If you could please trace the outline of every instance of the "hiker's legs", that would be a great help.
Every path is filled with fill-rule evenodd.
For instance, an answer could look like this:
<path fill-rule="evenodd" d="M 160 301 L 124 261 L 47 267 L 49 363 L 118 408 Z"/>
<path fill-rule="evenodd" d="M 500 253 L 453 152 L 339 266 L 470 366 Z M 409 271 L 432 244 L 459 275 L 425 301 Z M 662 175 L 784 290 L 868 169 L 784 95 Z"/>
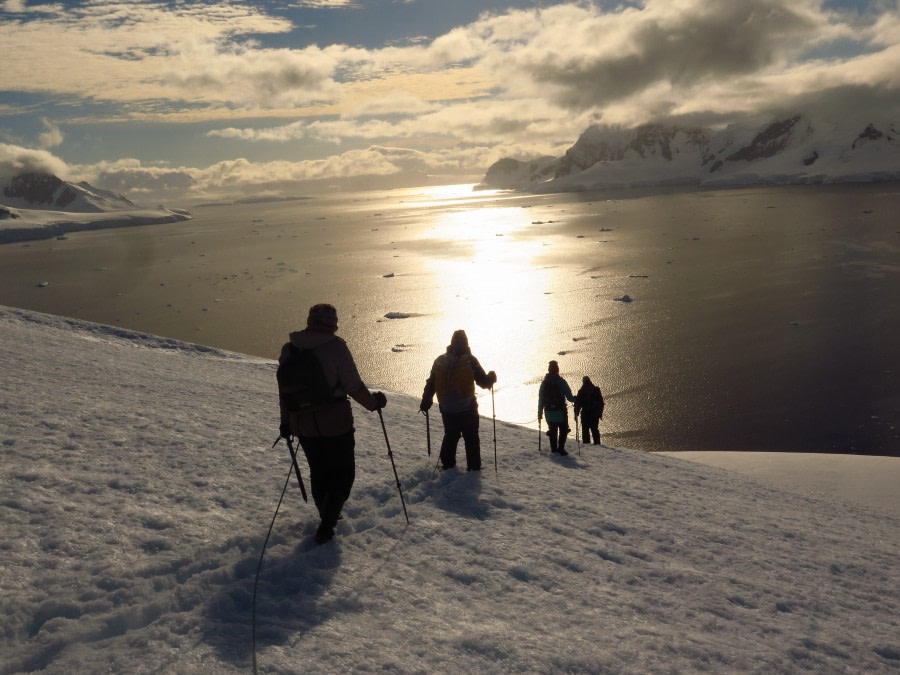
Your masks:
<path fill-rule="evenodd" d="M 467 466 L 468 470 L 477 470 L 481 468 L 481 459 L 479 429 L 479 418 L 477 409 L 461 413 L 461 423 L 460 428 L 465 446 Z"/>
<path fill-rule="evenodd" d="M 329 458 L 329 473 L 328 488 L 322 508 L 322 523 L 325 528 L 333 531 L 345 502 L 349 497 L 355 478 L 355 443 L 354 432 L 330 439 Z"/>
<path fill-rule="evenodd" d="M 322 517 L 322 510 L 327 490 L 327 454 L 321 444 L 322 438 L 299 437 L 299 441 L 307 460 L 309 471 L 310 490 L 320 518 Z"/>
<path fill-rule="evenodd" d="M 451 468 L 456 465 L 456 455 L 458 442 L 462 435 L 463 431 L 459 413 L 447 414 L 442 413 L 442 418 L 444 426 L 444 435 L 441 446 L 440 457 L 443 468 Z"/>
<path fill-rule="evenodd" d="M 570 430 L 568 426 L 567 420 L 560 423 L 559 432 L 558 447 L 558 451 L 560 452 L 564 451 L 566 442 L 567 436 Z"/>
<path fill-rule="evenodd" d="M 341 436 L 325 438 L 320 437 L 299 439 L 309 464 L 311 492 L 321 519 L 319 532 L 333 534 L 333 530 L 345 502 L 349 496 L 355 477 L 354 433 L 350 432 Z"/>
<path fill-rule="evenodd" d="M 557 452 L 558 446 L 558 440 L 560 432 L 560 424 L 551 422 L 548 421 L 548 435 L 550 444 L 551 452 L 553 453 Z"/>
<path fill-rule="evenodd" d="M 583 426 L 582 435 L 582 441 L 586 444 L 593 440 L 594 444 L 598 444 L 600 439 L 598 426 L 599 422 L 599 419 L 595 417 L 585 417 L 583 414 L 582 419 Z"/>

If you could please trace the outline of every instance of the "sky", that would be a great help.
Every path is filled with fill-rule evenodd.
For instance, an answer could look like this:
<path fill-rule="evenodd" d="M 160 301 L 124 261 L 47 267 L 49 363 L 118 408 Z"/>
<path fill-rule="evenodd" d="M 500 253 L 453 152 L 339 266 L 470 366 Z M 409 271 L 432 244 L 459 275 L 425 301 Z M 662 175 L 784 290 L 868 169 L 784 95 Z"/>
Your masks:
<path fill-rule="evenodd" d="M 230 194 L 287 194 L 336 186 L 364 187 L 477 182 L 497 159 L 562 155 L 591 123 L 630 127 L 649 122 L 714 126 L 813 112 L 826 118 L 893 121 L 900 118 L 900 13 L 897 0 L 674 0 L 557 2 L 532 0 L 490 2 L 421 0 L 273 0 L 269 2 L 40 2 L 0 1 L 0 41 L 5 47 L 0 79 L 0 175 L 41 168 L 69 180 L 84 180 L 139 200 L 196 199 Z"/>
<path fill-rule="evenodd" d="M 0 306 L 0 519 L 0 673 L 40 672 L 248 673 L 329 672 L 565 672 L 569 673 L 776 672 L 896 672 L 900 663 L 900 502 L 876 506 L 866 498 L 864 474 L 897 475 L 898 457 L 864 458 L 874 463 L 841 465 L 858 483 L 855 496 L 804 483 L 803 462 L 826 462 L 822 455 L 791 456 L 799 483 L 791 487 L 685 459 L 611 447 L 570 445 L 570 456 L 551 458 L 535 430 L 482 419 L 483 472 L 435 472 L 417 399 L 389 392 L 382 418 L 355 405 L 357 477 L 333 541 L 316 547 L 314 507 L 302 501 L 283 441 L 274 447 L 278 417 L 274 362 L 143 333 Z M 431 419 L 432 447 L 437 446 L 441 424 Z M 389 443 L 402 490 L 402 502 L 387 451 Z"/>

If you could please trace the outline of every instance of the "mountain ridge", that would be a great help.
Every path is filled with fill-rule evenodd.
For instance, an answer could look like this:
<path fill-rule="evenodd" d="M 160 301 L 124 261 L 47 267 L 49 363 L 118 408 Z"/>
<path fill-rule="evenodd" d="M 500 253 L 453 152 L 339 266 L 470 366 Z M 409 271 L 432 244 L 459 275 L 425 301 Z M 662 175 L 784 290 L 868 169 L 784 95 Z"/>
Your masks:
<path fill-rule="evenodd" d="M 160 205 L 152 207 L 139 206 L 120 194 L 93 186 L 86 182 L 72 183 L 61 179 L 52 173 L 23 172 L 17 175 L 0 177 L 0 244 L 57 237 L 62 238 L 69 233 L 88 230 L 178 222 L 192 219 L 190 212 L 183 209 L 170 208 Z"/>
<path fill-rule="evenodd" d="M 476 189 L 513 189 L 536 192 L 560 192 L 610 188 L 685 185 L 700 187 L 718 187 L 759 184 L 811 184 L 847 182 L 872 182 L 900 180 L 900 125 L 889 122 L 870 122 L 862 128 L 846 123 L 815 122 L 807 115 L 795 114 L 759 126 L 733 125 L 717 131 L 711 128 L 653 124 L 629 128 L 594 125 L 588 127 L 562 157 L 542 157 L 525 161 L 505 157 L 491 166 Z"/>
<path fill-rule="evenodd" d="M 0 181 L 0 203 L 8 207 L 28 209 L 38 209 L 55 210 L 76 213 L 95 213 L 124 210 L 133 210 L 139 207 L 122 195 L 95 187 L 84 181 L 73 183 L 61 179 L 54 174 L 33 172 L 24 172 Z"/>

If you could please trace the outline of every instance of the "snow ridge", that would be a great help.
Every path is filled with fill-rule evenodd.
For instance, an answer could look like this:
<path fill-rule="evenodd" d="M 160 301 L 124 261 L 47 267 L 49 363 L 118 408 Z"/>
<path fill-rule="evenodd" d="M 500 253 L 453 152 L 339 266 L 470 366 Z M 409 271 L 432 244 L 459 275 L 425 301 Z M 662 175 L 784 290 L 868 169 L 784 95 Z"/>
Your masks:
<path fill-rule="evenodd" d="M 355 406 L 358 476 L 333 543 L 311 546 L 315 510 L 301 501 L 283 444 L 271 447 L 278 428 L 274 362 L 231 359 L 188 345 L 173 350 L 168 340 L 0 307 L 0 475 L 4 532 L 0 557 L 0 671 L 246 673 L 251 663 L 252 590 L 262 542 L 282 487 L 290 481 L 258 581 L 256 653 L 261 672 L 447 671 L 466 672 L 895 672 L 900 664 L 900 519 L 894 514 L 812 493 L 788 490 L 692 462 L 622 449 L 586 446 L 564 459 L 537 452 L 536 432 L 497 421 L 499 472 L 494 476 L 490 424 L 481 424 L 485 471 L 434 473 L 435 457 L 427 457 L 418 399 L 389 393 L 383 416 L 412 522 L 406 527 L 378 416 Z"/>
<path fill-rule="evenodd" d="M 900 180 L 900 136 L 895 122 L 870 123 L 863 128 L 814 120 L 798 114 L 757 127 L 734 125 L 721 130 L 652 124 L 630 129 L 597 125 L 589 127 L 563 157 L 556 159 L 545 157 L 527 162 L 506 158 L 491 166 L 479 188 L 501 188 L 545 192 L 676 185 L 711 187 L 748 185 L 760 183 L 795 184 Z"/>

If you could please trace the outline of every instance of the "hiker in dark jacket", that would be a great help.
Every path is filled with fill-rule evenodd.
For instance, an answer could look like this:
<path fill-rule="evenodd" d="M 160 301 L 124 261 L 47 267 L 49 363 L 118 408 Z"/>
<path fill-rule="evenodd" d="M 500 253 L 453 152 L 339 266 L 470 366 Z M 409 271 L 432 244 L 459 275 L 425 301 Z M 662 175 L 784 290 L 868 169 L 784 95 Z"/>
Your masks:
<path fill-rule="evenodd" d="M 584 376 L 582 385 L 575 397 L 574 415 L 577 419 L 581 413 L 581 434 L 583 443 L 588 444 L 592 438 L 594 444 L 601 445 L 601 438 L 599 428 L 599 422 L 602 418 L 605 405 L 601 390 L 598 386 L 594 385 L 588 376 Z"/>
<path fill-rule="evenodd" d="M 435 360 L 424 388 L 420 410 L 426 413 L 431 407 L 436 393 L 444 427 L 444 435 L 441 447 L 440 458 L 443 470 L 455 467 L 458 442 L 461 436 L 464 440 L 468 472 L 481 470 L 478 408 L 475 396 L 475 383 L 485 389 L 491 388 L 497 379 L 494 370 L 486 373 L 475 356 L 471 354 L 466 333 L 461 329 L 453 333 L 451 341 L 445 352 Z"/>
<path fill-rule="evenodd" d="M 568 426 L 566 400 L 574 403 L 575 399 L 567 382 L 559 374 L 559 367 L 557 361 L 553 360 L 548 363 L 548 372 L 540 385 L 538 405 L 538 419 L 546 418 L 548 426 L 547 434 L 550 441 L 551 450 L 552 454 L 569 455 L 565 448 L 566 438 L 570 430 Z"/>
<path fill-rule="evenodd" d="M 289 333 L 290 344 L 302 350 L 311 350 L 322 366 L 325 377 L 334 397 L 331 401 L 299 412 L 288 412 L 282 405 L 280 432 L 283 437 L 296 436 L 308 461 L 312 496 L 321 520 L 315 536 L 316 543 L 323 543 L 333 538 L 335 526 L 351 490 L 355 477 L 355 442 L 353 418 L 349 396 L 371 412 L 386 406 L 386 396 L 380 392 L 371 392 L 362 381 L 349 348 L 343 339 L 335 335 L 338 324 L 336 308 L 328 304 L 317 304 L 309 310 L 306 329 Z M 290 345 L 285 344 L 278 362 L 283 363 L 290 352 Z"/>

